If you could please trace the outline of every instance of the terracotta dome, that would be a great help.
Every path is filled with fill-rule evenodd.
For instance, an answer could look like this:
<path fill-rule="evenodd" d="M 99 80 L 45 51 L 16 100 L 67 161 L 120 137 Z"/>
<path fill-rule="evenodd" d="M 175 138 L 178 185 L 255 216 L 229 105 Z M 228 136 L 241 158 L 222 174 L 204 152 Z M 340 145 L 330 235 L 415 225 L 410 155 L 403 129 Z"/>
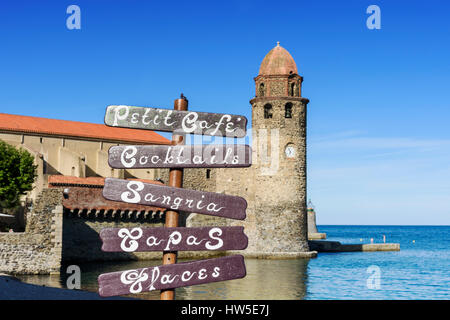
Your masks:
<path fill-rule="evenodd" d="M 266 55 L 261 64 L 259 72 L 259 75 L 281 75 L 298 74 L 296 63 L 288 51 L 279 45 L 279 41 L 275 47 Z"/>

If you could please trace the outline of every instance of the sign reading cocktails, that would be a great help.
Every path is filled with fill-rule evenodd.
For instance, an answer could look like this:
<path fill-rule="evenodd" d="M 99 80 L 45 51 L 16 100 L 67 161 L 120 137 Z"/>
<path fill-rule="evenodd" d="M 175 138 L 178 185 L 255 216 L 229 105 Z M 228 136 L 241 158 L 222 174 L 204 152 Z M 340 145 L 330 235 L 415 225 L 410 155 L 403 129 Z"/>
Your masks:
<path fill-rule="evenodd" d="M 103 242 L 102 250 L 109 252 L 130 252 L 163 251 L 163 265 L 160 266 L 103 274 L 98 277 L 100 296 L 111 296 L 155 290 L 162 290 L 160 299 L 173 299 L 173 288 L 243 278 L 246 274 L 244 256 L 238 255 L 181 263 L 176 264 L 176 252 L 181 251 L 243 250 L 248 247 L 248 239 L 242 226 L 206 227 L 198 227 L 192 228 L 178 227 L 178 211 L 242 220 L 246 217 L 247 201 L 241 197 L 209 192 L 182 189 L 182 168 L 223 168 L 246 167 L 251 165 L 251 148 L 246 145 L 183 145 L 179 135 L 186 134 L 197 134 L 240 138 L 245 136 L 247 120 L 244 116 L 187 111 L 187 101 L 182 95 L 181 99 L 175 100 L 175 110 L 126 106 L 108 106 L 105 116 L 105 124 L 111 126 L 174 132 L 171 145 L 129 146 L 114 146 L 109 149 L 108 163 L 113 168 L 125 169 L 148 168 L 170 168 L 169 186 L 120 179 L 106 178 L 102 196 L 108 200 L 167 208 L 165 228 L 112 228 L 102 229 L 100 235 Z"/>
<path fill-rule="evenodd" d="M 109 149 L 109 165 L 113 168 L 126 168 L 130 169 L 135 168 L 218 168 L 241 167 L 249 167 L 251 164 L 251 148 L 247 145 L 185 145 L 175 146 L 153 145 L 146 145 L 144 146 L 114 146 Z"/>
<path fill-rule="evenodd" d="M 236 115 L 174 110 L 155 108 L 118 105 L 112 105 L 107 107 L 105 118 L 105 124 L 109 126 L 142 129 L 171 132 L 180 132 L 216 136 L 236 137 L 239 138 L 245 137 L 247 120 L 245 116 Z"/>

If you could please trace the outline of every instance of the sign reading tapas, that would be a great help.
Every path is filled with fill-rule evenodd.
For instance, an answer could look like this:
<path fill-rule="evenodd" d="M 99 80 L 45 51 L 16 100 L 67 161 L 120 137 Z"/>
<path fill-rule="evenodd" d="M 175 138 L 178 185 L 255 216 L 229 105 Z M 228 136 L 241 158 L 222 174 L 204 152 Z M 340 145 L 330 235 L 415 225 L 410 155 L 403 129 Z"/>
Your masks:
<path fill-rule="evenodd" d="M 170 132 L 187 133 L 217 136 L 235 137 L 240 138 L 245 137 L 247 120 L 245 116 L 237 115 L 209 113 L 201 112 L 183 111 L 155 108 L 120 105 L 112 105 L 107 107 L 104 120 L 105 124 L 109 126 L 130 128 L 154 130 Z"/>
<path fill-rule="evenodd" d="M 251 164 L 251 148 L 247 145 L 179 145 L 175 146 L 161 145 L 145 145 L 141 146 L 114 146 L 109 149 L 109 165 L 113 168 L 125 169 L 144 168 L 218 168 L 241 167 L 249 167 Z"/>
<path fill-rule="evenodd" d="M 101 230 L 100 235 L 103 242 L 102 251 L 109 252 L 135 252 L 158 251 L 180 251 L 221 250 L 242 250 L 246 248 L 248 244 L 248 239 L 244 232 L 244 227 L 240 226 L 227 226 L 223 227 L 197 227 L 187 228 L 183 227 L 161 228 L 152 227 L 146 228 L 137 227 L 133 228 L 106 228 Z"/>
<path fill-rule="evenodd" d="M 146 183 L 139 181 L 126 180 L 113 178 L 106 178 L 103 193 L 104 198 L 110 200 L 151 206 L 196 213 L 240 220 L 245 219 L 246 215 L 247 202 L 244 198 L 237 196 L 233 196 L 219 193 L 199 191 L 156 184 Z"/>
<path fill-rule="evenodd" d="M 229 280 L 243 278 L 247 274 L 242 254 L 224 257 L 172 264 L 163 265 L 154 267 L 144 268 L 101 274 L 98 278 L 100 296 L 105 297 L 128 294 L 134 294 L 147 291 L 171 289 L 188 286 Z"/>

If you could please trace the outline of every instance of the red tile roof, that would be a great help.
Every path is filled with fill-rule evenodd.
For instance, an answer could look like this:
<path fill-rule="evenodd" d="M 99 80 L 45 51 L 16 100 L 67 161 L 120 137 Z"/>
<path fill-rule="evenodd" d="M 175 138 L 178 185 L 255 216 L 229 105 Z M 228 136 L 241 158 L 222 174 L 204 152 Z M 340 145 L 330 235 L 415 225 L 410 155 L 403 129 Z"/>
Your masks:
<path fill-rule="evenodd" d="M 165 138 L 154 131 L 112 127 L 101 124 L 62 120 L 44 118 L 0 113 L 0 130 L 19 132 L 72 137 L 111 141 L 122 143 L 153 144 L 171 144 L 171 141 Z"/>
<path fill-rule="evenodd" d="M 103 187 L 104 185 L 105 178 L 101 177 L 89 177 L 83 178 L 71 176 L 56 175 L 52 175 L 48 177 L 48 183 L 49 187 L 66 186 L 76 186 L 99 187 Z M 129 180 L 140 181 L 146 183 L 162 184 L 161 182 L 153 180 L 141 179 L 127 179 Z"/>

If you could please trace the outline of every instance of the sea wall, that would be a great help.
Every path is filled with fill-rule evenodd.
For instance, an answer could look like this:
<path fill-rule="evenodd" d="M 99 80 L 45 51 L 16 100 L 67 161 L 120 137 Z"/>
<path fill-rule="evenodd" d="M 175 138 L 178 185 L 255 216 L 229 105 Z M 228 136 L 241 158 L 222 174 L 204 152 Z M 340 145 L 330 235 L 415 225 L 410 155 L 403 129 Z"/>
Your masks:
<path fill-rule="evenodd" d="M 144 219 L 136 219 L 125 217 L 91 217 L 87 216 L 81 217 L 77 215 L 71 215 L 66 210 L 64 214 L 63 226 L 62 261 L 67 262 L 104 261 L 127 260 L 135 260 L 158 259 L 162 258 L 162 252 L 140 252 L 136 253 L 118 252 L 104 252 L 101 250 L 102 244 L 99 234 L 103 228 L 123 228 L 146 227 L 159 227 L 163 226 L 163 221 L 159 214 L 152 218 Z"/>
<path fill-rule="evenodd" d="M 59 273 L 61 260 L 62 240 L 62 218 L 63 208 L 61 204 L 62 200 L 62 190 L 58 189 L 44 189 L 41 194 L 37 197 L 34 207 L 27 215 L 27 223 L 25 232 L 9 233 L 0 233 L 0 272 L 4 272 L 12 274 L 38 274 Z"/>

